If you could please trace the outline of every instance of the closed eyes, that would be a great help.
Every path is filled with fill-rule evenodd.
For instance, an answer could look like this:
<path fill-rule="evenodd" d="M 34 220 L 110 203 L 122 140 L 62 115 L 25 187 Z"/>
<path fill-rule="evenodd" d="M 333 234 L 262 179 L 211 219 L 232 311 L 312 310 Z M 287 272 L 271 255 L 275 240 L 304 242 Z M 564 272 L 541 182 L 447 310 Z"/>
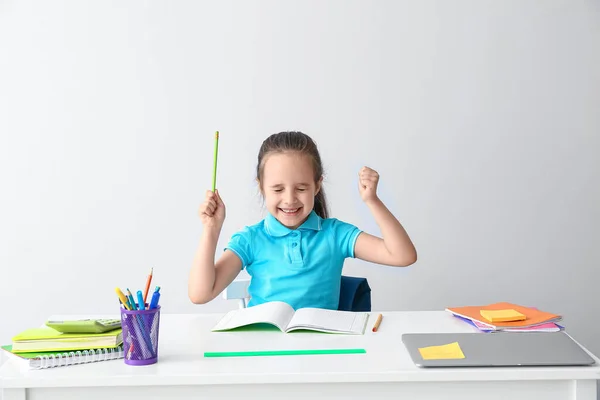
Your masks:
<path fill-rule="evenodd" d="M 284 191 L 284 189 L 282 188 L 277 188 L 272 190 L 276 193 L 280 193 Z M 304 192 L 308 189 L 304 188 L 297 188 L 296 191 L 300 192 Z"/>

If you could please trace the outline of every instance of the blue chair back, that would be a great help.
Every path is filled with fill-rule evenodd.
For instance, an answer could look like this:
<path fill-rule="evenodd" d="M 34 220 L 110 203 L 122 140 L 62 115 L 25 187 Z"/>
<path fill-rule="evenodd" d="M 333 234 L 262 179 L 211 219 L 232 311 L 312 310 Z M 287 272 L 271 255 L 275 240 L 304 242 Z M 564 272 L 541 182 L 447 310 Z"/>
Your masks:
<path fill-rule="evenodd" d="M 371 312 L 371 289 L 366 278 L 359 277 L 341 276 L 340 298 L 338 308 L 338 310 L 347 311 L 352 311 L 356 312 L 361 311 Z"/>

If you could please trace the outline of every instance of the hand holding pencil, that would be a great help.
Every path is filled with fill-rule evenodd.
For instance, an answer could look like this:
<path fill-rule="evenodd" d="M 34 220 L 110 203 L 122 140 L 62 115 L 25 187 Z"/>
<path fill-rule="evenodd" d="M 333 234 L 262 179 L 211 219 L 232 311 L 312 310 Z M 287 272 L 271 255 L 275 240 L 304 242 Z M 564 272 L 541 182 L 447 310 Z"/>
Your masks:
<path fill-rule="evenodd" d="M 205 201 L 200 206 L 198 213 L 204 226 L 210 228 L 216 228 L 220 229 L 222 226 L 226 215 L 225 206 L 218 191 L 213 192 L 209 190 L 206 193 Z"/>

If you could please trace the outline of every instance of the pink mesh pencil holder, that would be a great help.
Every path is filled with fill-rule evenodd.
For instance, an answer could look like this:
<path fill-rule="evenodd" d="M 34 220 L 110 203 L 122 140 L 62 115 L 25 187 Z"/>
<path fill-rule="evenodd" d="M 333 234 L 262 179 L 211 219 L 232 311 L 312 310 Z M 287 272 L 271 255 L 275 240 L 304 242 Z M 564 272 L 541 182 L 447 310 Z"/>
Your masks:
<path fill-rule="evenodd" d="M 160 306 L 154 309 L 138 310 L 128 310 L 121 307 L 121 322 L 123 333 L 123 339 L 124 343 L 123 350 L 125 351 L 124 362 L 129 365 L 147 365 L 156 363 L 158 359 L 158 347 L 160 312 Z"/>

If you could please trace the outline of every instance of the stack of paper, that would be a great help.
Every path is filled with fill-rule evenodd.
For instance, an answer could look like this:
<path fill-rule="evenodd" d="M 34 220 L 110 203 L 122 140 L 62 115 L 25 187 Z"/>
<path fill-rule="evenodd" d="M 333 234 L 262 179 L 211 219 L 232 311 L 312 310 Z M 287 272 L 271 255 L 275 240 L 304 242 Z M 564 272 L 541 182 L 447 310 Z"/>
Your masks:
<path fill-rule="evenodd" d="M 533 307 L 526 307 L 510 303 L 503 302 L 482 306 L 474 306 L 450 307 L 445 310 L 464 321 L 469 323 L 479 330 L 485 332 L 494 332 L 498 331 L 509 332 L 553 332 L 565 329 L 556 323 L 563 318 L 559 315 L 545 312 Z"/>

